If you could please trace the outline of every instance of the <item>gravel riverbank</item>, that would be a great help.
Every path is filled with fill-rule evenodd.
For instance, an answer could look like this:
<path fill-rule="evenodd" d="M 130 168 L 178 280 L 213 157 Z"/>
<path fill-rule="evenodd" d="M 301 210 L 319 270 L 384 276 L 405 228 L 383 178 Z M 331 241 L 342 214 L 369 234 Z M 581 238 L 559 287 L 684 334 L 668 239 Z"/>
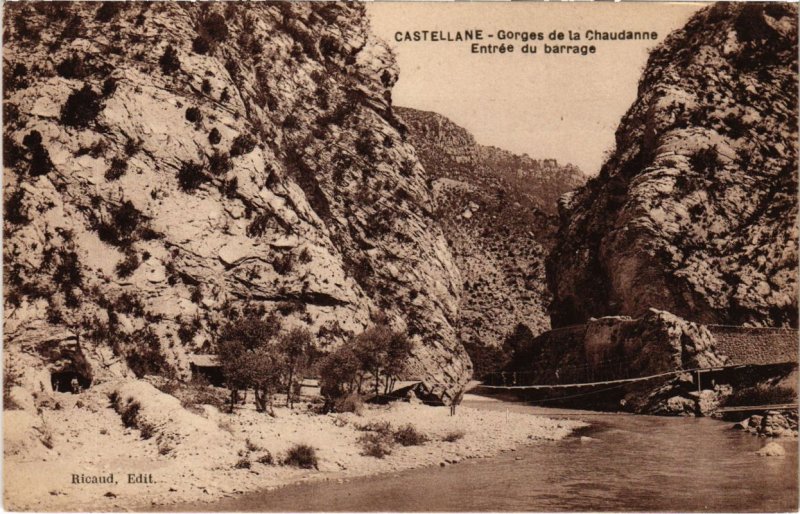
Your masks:
<path fill-rule="evenodd" d="M 6 440 L 21 441 L 7 448 L 4 473 L 6 509 L 48 511 L 96 510 L 144 510 L 171 504 L 204 501 L 210 502 L 250 491 L 266 490 L 308 480 L 339 480 L 432 465 L 445 465 L 467 459 L 490 456 L 522 445 L 563 439 L 585 422 L 556 420 L 536 416 L 459 407 L 452 417 L 449 408 L 405 403 L 366 407 L 360 416 L 352 413 L 321 415 L 312 413 L 304 403 L 292 410 L 277 407 L 275 419 L 246 407 L 231 415 L 206 406 L 201 416 L 171 407 L 169 395 L 148 392 L 159 401 L 143 402 L 141 412 L 153 421 L 153 434 L 146 440 L 139 428 L 126 428 L 107 398 L 108 392 L 97 389 L 80 395 L 56 394 L 59 409 L 43 410 L 35 424 L 35 434 L 49 433 L 51 449 L 32 442 L 19 434 L 31 425 L 27 411 L 9 411 L 5 413 Z M 383 421 L 397 428 L 410 423 L 430 440 L 419 446 L 395 445 L 383 459 L 363 455 L 358 439 L 366 432 L 358 429 L 366 424 Z M 319 470 L 260 463 L 268 452 L 277 463 L 294 444 L 308 444 L 316 449 Z M 91 483 L 93 476 L 101 480 L 113 474 L 113 483 Z M 464 433 L 458 440 L 447 442 L 447 434 Z M 75 483 L 75 475 L 85 477 L 89 483 Z M 119 390 L 151 391 L 144 387 Z M 171 441 L 169 451 L 165 451 L 165 440 Z M 181 427 L 170 426 L 179 418 Z M 175 443 L 175 433 L 179 433 L 181 442 Z"/>

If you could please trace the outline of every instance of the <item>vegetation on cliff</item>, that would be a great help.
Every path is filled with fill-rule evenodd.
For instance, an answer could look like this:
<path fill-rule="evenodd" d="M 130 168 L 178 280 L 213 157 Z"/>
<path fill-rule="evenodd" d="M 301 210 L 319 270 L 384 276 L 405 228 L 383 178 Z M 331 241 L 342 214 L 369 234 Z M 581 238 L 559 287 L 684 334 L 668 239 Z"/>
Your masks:
<path fill-rule="evenodd" d="M 548 279 L 554 298 L 551 314 L 554 326 L 562 326 L 605 315 L 640 315 L 650 307 L 667 310 L 694 322 L 797 327 L 797 158 L 797 6 L 789 4 L 747 4 L 721 3 L 705 8 L 652 52 L 639 85 L 638 95 L 616 132 L 616 148 L 595 179 L 561 201 L 561 223 L 556 245 L 548 260 Z"/>

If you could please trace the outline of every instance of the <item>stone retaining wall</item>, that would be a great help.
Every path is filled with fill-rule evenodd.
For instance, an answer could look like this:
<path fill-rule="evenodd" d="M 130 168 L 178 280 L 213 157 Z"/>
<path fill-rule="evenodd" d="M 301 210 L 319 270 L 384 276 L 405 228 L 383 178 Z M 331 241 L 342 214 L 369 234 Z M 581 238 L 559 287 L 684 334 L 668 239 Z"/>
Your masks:
<path fill-rule="evenodd" d="M 793 362 L 798 362 L 798 330 L 787 328 L 753 327 L 747 327 L 715 325 L 706 326 L 715 338 L 717 349 L 728 356 L 734 364 L 771 364 Z"/>

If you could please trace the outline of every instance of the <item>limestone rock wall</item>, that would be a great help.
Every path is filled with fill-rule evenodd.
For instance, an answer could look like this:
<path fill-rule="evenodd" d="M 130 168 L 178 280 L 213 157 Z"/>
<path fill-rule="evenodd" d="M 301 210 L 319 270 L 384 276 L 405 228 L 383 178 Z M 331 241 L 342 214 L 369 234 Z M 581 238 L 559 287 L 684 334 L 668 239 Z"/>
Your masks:
<path fill-rule="evenodd" d="M 702 10 L 652 52 L 639 85 L 637 99 L 622 120 L 616 134 L 616 148 L 596 178 L 561 202 L 561 224 L 556 246 L 548 261 L 548 278 L 554 298 L 551 314 L 554 327 L 582 322 L 591 317 L 615 315 L 642 316 L 649 307 L 667 310 L 687 319 L 708 324 L 797 327 L 797 233 L 797 124 L 797 6 L 792 4 L 753 4 L 717 3 Z"/>
<path fill-rule="evenodd" d="M 77 332 L 100 374 L 126 375 L 125 357 L 137 352 L 164 353 L 168 364 L 185 373 L 187 351 L 207 351 L 221 325 L 245 308 L 277 312 L 284 325 L 308 325 L 324 350 L 363 330 L 380 310 L 386 312 L 394 327 L 407 330 L 416 344 L 409 374 L 426 380 L 444 397 L 470 377 L 472 364 L 455 336 L 462 280 L 441 230 L 432 217 L 432 191 L 391 107 L 391 89 L 399 72 L 387 47 L 371 35 L 363 5 L 303 3 L 66 3 L 6 4 L 4 20 L 4 260 L 6 323 L 41 321 Z"/>

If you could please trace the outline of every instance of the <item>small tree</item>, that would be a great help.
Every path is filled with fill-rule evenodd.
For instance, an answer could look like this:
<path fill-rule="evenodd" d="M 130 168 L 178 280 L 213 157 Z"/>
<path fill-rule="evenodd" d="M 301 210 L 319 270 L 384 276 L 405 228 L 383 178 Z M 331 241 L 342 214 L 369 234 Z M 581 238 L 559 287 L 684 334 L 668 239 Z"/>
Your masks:
<path fill-rule="evenodd" d="M 384 394 L 388 394 L 396 379 L 404 370 L 413 345 L 404 333 L 392 330 L 383 318 L 379 323 L 371 327 L 356 337 L 353 348 L 358 359 L 362 370 L 372 375 L 375 396 L 379 394 L 381 381 L 384 383 Z"/>
<path fill-rule="evenodd" d="M 230 412 L 233 412 L 236 403 L 238 399 L 238 392 L 243 389 L 246 390 L 250 382 L 250 372 L 246 357 L 247 350 L 245 346 L 241 341 L 235 340 L 227 340 L 220 343 L 217 350 L 217 354 L 221 369 L 226 385 L 230 391 Z"/>
<path fill-rule="evenodd" d="M 238 397 L 238 391 L 253 387 L 255 391 L 257 410 L 274 415 L 271 406 L 271 398 L 280 383 L 283 366 L 279 353 L 271 342 L 280 330 L 280 323 L 273 317 L 263 319 L 255 315 L 247 315 L 231 322 L 224 327 L 220 335 L 217 354 L 227 386 L 231 392 L 230 402 L 232 412 Z"/>
<path fill-rule="evenodd" d="M 337 399 L 345 396 L 356 390 L 356 386 L 360 379 L 360 363 L 352 348 L 346 345 L 324 357 L 320 362 L 319 369 L 321 392 L 325 400 L 325 411 L 330 410 Z"/>
<path fill-rule="evenodd" d="M 356 355 L 360 365 L 360 369 L 372 375 L 375 395 L 379 395 L 379 390 L 381 371 L 387 360 L 388 356 L 387 354 L 388 342 L 392 334 L 391 329 L 386 324 L 380 324 L 369 328 L 356 337 L 353 346 L 353 350 Z M 359 380 L 359 393 L 361 390 L 361 380 Z"/>
<path fill-rule="evenodd" d="M 323 395 L 326 399 L 326 408 L 332 406 L 336 400 L 350 394 L 361 394 L 364 379 L 367 374 L 371 375 L 373 392 L 376 396 L 380 394 L 381 382 L 384 386 L 383 394 L 389 394 L 396 380 L 405 370 L 413 345 L 405 333 L 392 330 L 383 318 L 379 322 L 354 338 L 350 343 L 327 355 L 321 362 L 319 368 Z"/>
<path fill-rule="evenodd" d="M 285 365 L 288 378 L 286 386 L 287 396 L 287 404 L 293 409 L 293 391 L 296 372 L 304 364 L 310 352 L 312 341 L 312 335 L 305 327 L 296 327 L 287 332 L 283 333 L 279 339 L 279 349 L 284 358 Z"/>
<path fill-rule="evenodd" d="M 392 332 L 391 336 L 388 341 L 388 345 L 386 350 L 387 356 L 385 369 L 386 379 L 385 394 L 387 394 L 392 390 L 397 379 L 404 372 L 413 348 L 413 344 L 404 332 Z"/>
<path fill-rule="evenodd" d="M 272 406 L 272 397 L 281 385 L 283 376 L 282 371 L 286 365 L 274 344 L 265 344 L 246 355 L 247 361 L 246 366 L 254 392 L 256 408 L 258 412 L 265 412 L 271 416 L 275 416 Z"/>

